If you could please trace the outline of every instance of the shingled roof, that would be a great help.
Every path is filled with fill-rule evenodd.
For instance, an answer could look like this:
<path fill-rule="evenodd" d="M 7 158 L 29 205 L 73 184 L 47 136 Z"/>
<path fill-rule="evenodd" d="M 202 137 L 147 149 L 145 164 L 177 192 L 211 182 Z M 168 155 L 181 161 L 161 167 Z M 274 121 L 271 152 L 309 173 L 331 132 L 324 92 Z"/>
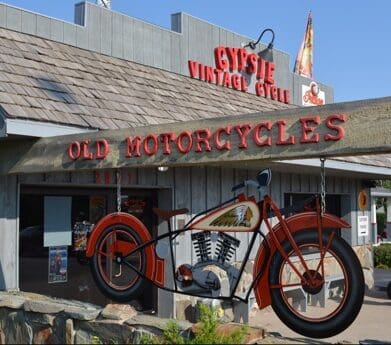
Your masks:
<path fill-rule="evenodd" d="M 45 39 L 0 28 L 0 105 L 6 118 L 27 119 L 75 126 L 92 129 L 113 129 L 213 117 L 279 109 L 293 106 L 245 93 L 225 88 L 159 69 L 104 55 Z"/>
<path fill-rule="evenodd" d="M 89 129 L 113 129 L 224 116 L 282 109 L 296 106 L 286 104 L 204 82 L 160 69 L 105 55 L 30 35 L 0 28 L 0 113 L 6 118 L 22 119 L 66 125 Z M 389 154 L 381 157 L 370 156 L 356 157 L 345 157 L 340 160 L 376 166 L 391 167 L 391 162 Z"/>

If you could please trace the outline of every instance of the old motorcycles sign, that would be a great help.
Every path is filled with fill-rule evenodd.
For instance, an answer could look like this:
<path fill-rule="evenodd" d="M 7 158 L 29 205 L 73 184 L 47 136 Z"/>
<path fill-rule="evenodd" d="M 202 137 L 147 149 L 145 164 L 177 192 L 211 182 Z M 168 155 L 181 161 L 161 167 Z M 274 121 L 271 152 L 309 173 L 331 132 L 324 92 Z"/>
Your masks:
<path fill-rule="evenodd" d="M 215 66 L 208 66 L 193 60 L 188 61 L 189 74 L 191 78 L 196 78 L 203 81 L 245 92 L 249 92 L 249 85 L 248 81 L 255 76 L 256 81 L 252 92 L 259 96 L 285 103 L 290 103 L 290 95 L 289 90 L 283 89 L 277 86 L 274 79 L 275 65 L 273 62 L 266 61 L 254 53 L 249 53 L 243 48 L 223 47 L 221 46 L 214 49 Z"/>
<path fill-rule="evenodd" d="M 342 125 L 347 119 L 347 115 L 343 113 L 328 115 L 323 120 L 318 116 L 301 117 L 295 124 L 297 134 L 291 134 L 287 132 L 287 120 L 282 119 L 268 120 L 257 123 L 246 123 L 229 125 L 213 129 L 207 128 L 200 128 L 193 130 L 184 130 L 176 132 L 152 133 L 124 137 L 118 145 L 118 140 L 113 144 L 121 146 L 122 155 L 118 160 L 125 161 L 135 159 L 144 160 L 158 156 L 171 156 L 176 162 L 182 156 L 207 155 L 214 152 L 244 151 L 249 150 L 249 155 L 258 150 L 262 150 L 275 147 L 297 146 L 302 144 L 311 145 L 316 145 L 320 143 L 338 141 L 345 136 L 345 130 Z M 71 161 L 83 160 L 87 161 L 98 160 L 106 160 L 111 150 L 109 139 L 101 138 L 93 141 L 83 140 L 70 142 L 67 148 L 67 155 Z"/>

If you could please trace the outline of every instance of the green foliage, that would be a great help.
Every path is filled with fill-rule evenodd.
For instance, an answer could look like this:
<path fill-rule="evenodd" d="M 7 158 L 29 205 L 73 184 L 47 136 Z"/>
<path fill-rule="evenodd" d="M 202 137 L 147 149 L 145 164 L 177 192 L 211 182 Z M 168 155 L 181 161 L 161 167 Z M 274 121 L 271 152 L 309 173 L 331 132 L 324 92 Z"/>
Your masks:
<path fill-rule="evenodd" d="M 377 234 L 381 234 L 383 232 L 385 224 L 386 224 L 386 214 L 384 213 L 378 213 L 376 214 L 377 228 Z"/>
<path fill-rule="evenodd" d="M 227 335 L 223 335 L 221 336 L 217 334 L 217 329 L 219 322 L 214 308 L 210 308 L 204 305 L 200 305 L 200 325 L 193 338 L 189 339 L 185 338 L 180 335 L 180 330 L 178 326 L 174 321 L 169 321 L 162 337 L 152 337 L 144 334 L 140 339 L 140 344 L 190 344 L 188 345 L 197 344 L 241 344 L 248 332 L 248 326 L 244 325 Z"/>
<path fill-rule="evenodd" d="M 391 268 L 391 244 L 387 243 L 380 245 L 376 247 L 374 247 L 374 253 L 375 267 L 384 268 Z"/>

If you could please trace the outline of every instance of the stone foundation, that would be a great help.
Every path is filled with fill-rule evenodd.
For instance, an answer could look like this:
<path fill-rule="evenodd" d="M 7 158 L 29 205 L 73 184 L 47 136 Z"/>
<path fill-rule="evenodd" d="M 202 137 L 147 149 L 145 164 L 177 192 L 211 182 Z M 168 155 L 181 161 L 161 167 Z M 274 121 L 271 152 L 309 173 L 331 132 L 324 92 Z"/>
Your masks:
<path fill-rule="evenodd" d="M 36 294 L 19 292 L 15 293 L 0 292 L 0 344 L 62 344 L 133 343 L 138 343 L 141 335 L 145 334 L 156 335 L 161 335 L 169 319 L 156 318 L 155 316 L 137 313 L 131 306 L 112 304 L 102 308 L 90 304 L 67 300 L 51 298 Z M 192 327 L 190 322 L 177 322 L 181 330 L 185 332 Z"/>

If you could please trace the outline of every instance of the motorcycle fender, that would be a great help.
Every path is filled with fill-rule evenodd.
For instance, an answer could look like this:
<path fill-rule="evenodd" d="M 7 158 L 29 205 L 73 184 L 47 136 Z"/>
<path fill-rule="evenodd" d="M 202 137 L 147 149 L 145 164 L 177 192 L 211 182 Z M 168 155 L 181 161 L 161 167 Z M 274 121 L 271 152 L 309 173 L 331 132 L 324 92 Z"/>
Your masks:
<path fill-rule="evenodd" d="M 129 214 L 120 212 L 116 213 L 109 214 L 102 218 L 94 227 L 87 241 L 86 255 L 89 259 L 94 255 L 98 240 L 100 236 L 107 227 L 117 224 L 124 224 L 130 227 L 137 232 L 142 242 L 145 242 L 151 240 L 151 236 L 149 232 L 143 223 L 139 219 Z M 155 254 L 154 245 L 150 245 L 145 247 L 144 251 L 146 256 L 146 270 L 145 275 L 154 282 L 155 279 L 155 271 L 156 259 Z"/>
<path fill-rule="evenodd" d="M 254 262 L 253 277 L 255 277 L 260 270 L 264 261 L 267 262 L 264 272 L 259 278 L 254 288 L 255 295 L 258 305 L 261 309 L 266 307 L 271 304 L 271 297 L 269 285 L 269 273 L 271 261 L 277 249 L 273 244 L 273 243 L 269 233 L 266 237 L 267 241 L 270 246 L 270 252 L 268 254 L 263 241 L 259 248 Z M 317 229 L 318 216 L 316 212 L 304 212 L 292 216 L 285 219 L 289 230 L 293 234 L 300 231 L 304 231 L 310 229 Z M 325 213 L 322 218 L 322 222 L 323 228 L 351 228 L 350 224 L 344 220 L 331 214 Z M 279 222 L 273 229 L 273 230 L 277 237 L 279 242 L 282 243 L 285 239 L 285 235 L 282 228 L 282 226 Z"/>

